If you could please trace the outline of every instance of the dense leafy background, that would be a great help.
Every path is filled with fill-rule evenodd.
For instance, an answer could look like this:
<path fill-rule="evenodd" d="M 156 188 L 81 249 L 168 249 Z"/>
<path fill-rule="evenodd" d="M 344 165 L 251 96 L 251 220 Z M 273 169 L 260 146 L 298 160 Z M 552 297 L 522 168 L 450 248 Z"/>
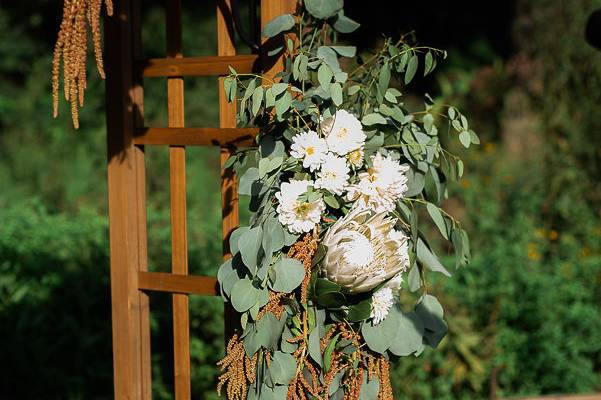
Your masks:
<path fill-rule="evenodd" d="M 469 399 L 508 395 L 601 391 L 601 192 L 598 183 L 601 165 L 601 120 L 598 115 L 601 98 L 601 54 L 583 42 L 583 24 L 590 11 L 601 6 L 600 0 L 515 0 L 493 4 L 469 1 L 428 3 L 427 9 L 413 2 L 381 2 L 381 6 L 366 8 L 359 2 L 347 2 L 347 14 L 366 25 L 378 24 L 388 35 L 415 30 L 420 42 L 448 49 L 451 56 L 434 77 L 418 81 L 417 90 L 426 90 L 438 99 L 461 104 L 484 143 L 466 162 L 466 179 L 445 206 L 467 223 L 473 245 L 474 262 L 443 283 L 433 282 L 434 292 L 446 303 L 450 332 L 438 350 L 429 350 L 419 358 L 402 358 L 392 373 L 399 399 Z M 37 399 L 107 399 L 112 397 L 110 315 L 106 207 L 103 83 L 92 77 L 79 133 L 71 130 L 66 106 L 59 121 L 50 120 L 49 72 L 52 41 L 60 16 L 56 2 L 40 0 L 3 5 L 0 11 L 0 285 L 0 360 L 5 367 L 0 375 L 0 396 L 10 398 Z M 193 272 L 214 274 L 220 261 L 218 171 L 216 151 L 195 149 L 188 152 L 190 261 Z M 215 363 L 222 354 L 222 323 L 220 299 L 191 298 L 193 389 L 196 398 L 214 399 Z M 169 238 L 167 153 L 161 149 L 148 150 L 150 259 L 152 269 L 165 270 L 170 261 Z M 170 298 L 159 295 L 151 297 L 155 399 L 171 399 Z M 185 52 L 195 54 L 215 54 L 213 8 L 186 1 Z M 216 124 L 217 83 L 206 78 L 186 81 L 188 125 Z M 164 54 L 163 14 L 155 1 L 145 3 L 145 46 L 148 55 Z M 165 83 L 159 79 L 147 82 L 147 117 L 151 125 L 165 123 Z M 355 38 L 365 51 L 381 38 L 365 28 Z"/>

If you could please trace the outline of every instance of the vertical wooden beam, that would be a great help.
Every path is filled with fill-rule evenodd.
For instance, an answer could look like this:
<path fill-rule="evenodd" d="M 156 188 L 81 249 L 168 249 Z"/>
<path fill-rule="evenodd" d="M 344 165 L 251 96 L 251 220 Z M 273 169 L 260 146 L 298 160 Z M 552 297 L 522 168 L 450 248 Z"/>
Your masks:
<path fill-rule="evenodd" d="M 147 238 L 146 182 L 145 159 L 144 146 L 136 146 L 134 150 L 136 175 L 136 194 L 138 214 L 138 235 L 139 271 L 148 271 Z M 151 345 L 150 322 L 150 299 L 147 293 L 139 291 L 140 301 L 140 329 L 141 375 L 142 379 L 141 383 L 142 399 L 147 400 L 152 399 Z M 144 126 L 144 92 L 142 70 L 133 65 L 133 106 L 134 128 L 140 128 Z M 132 0 L 132 37 L 133 59 L 135 63 L 143 59 L 141 16 L 141 0 Z"/>
<path fill-rule="evenodd" d="M 135 24 L 131 21 L 136 19 L 132 0 L 122 0 L 115 4 L 114 16 L 105 20 L 105 42 L 112 44 L 106 48 L 106 72 L 108 176 L 110 253 L 112 313 L 114 385 L 115 399 L 150 399 L 150 374 L 149 355 L 149 332 L 145 326 L 148 320 L 148 299 L 138 290 L 137 273 L 146 269 L 146 225 L 143 150 L 132 145 L 136 118 L 140 117 L 142 107 L 140 102 L 141 86 L 137 86 L 134 77 L 134 32 Z"/>
<path fill-rule="evenodd" d="M 224 259 L 231 257 L 229 246 L 229 237 L 239 224 L 239 209 L 237 185 L 236 178 L 232 170 L 225 171 L 222 166 L 233 153 L 233 149 L 222 147 L 220 151 L 221 179 L 222 225 L 222 246 Z M 218 56 L 231 56 L 236 54 L 234 40 L 231 11 L 231 0 L 217 0 L 217 24 Z M 220 128 L 236 128 L 236 102 L 228 103 L 223 88 L 224 77 L 218 78 Z M 230 304 L 226 303 L 224 307 L 224 322 L 226 343 L 235 332 L 238 326 L 236 314 Z"/>
<path fill-rule="evenodd" d="M 175 274 L 188 275 L 188 261 L 186 197 L 186 173 L 185 146 L 170 146 L 169 150 L 170 162 L 170 194 L 172 245 L 172 272 Z M 189 302 L 188 295 L 182 294 L 173 294 L 172 304 L 173 312 L 174 358 L 174 376 L 175 400 L 187 400 L 191 399 L 189 336 Z M 182 57 L 182 19 L 181 0 L 166 0 L 167 56 L 178 58 Z M 168 127 L 184 127 L 184 82 L 183 77 L 169 77 L 167 81 L 168 109 Z"/>

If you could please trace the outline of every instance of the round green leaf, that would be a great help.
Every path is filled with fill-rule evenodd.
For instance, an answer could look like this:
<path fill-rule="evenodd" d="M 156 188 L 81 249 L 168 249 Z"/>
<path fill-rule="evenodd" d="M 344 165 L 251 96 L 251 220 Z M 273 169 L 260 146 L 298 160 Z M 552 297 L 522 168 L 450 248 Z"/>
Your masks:
<path fill-rule="evenodd" d="M 407 197 L 412 197 L 422 192 L 425 186 L 425 178 L 424 174 L 423 174 L 418 171 L 416 171 L 411 167 L 406 173 L 407 179 L 407 184 L 408 188 L 404 195 Z"/>
<path fill-rule="evenodd" d="M 317 302 L 322 306 L 329 308 L 337 308 L 343 306 L 347 301 L 343 293 L 339 292 L 326 292 L 317 296 Z"/>
<path fill-rule="evenodd" d="M 323 63 L 318 69 L 318 80 L 321 86 L 323 86 L 326 90 L 329 88 L 333 74 L 330 68 L 327 64 Z"/>
<path fill-rule="evenodd" d="M 336 20 L 333 25 L 333 28 L 337 31 L 341 33 L 350 33 L 354 31 L 360 27 L 360 24 L 353 20 L 347 17 L 340 12 Z"/>
<path fill-rule="evenodd" d="M 417 354 L 421 352 L 423 348 L 423 336 L 424 328 L 421 319 L 414 313 L 404 314 L 395 307 L 391 312 L 397 313 L 397 319 L 398 321 L 396 337 L 393 341 L 389 349 L 389 351 L 398 356 L 406 356 L 412 354 Z"/>
<path fill-rule="evenodd" d="M 370 125 L 381 124 L 387 124 L 386 120 L 381 114 L 377 113 L 371 113 L 366 115 L 365 115 L 362 120 L 363 125 L 370 126 Z"/>
<path fill-rule="evenodd" d="M 276 276 L 272 279 L 271 286 L 274 291 L 286 293 L 290 293 L 301 284 L 305 276 L 305 270 L 303 265 L 300 261 L 291 258 L 283 257 L 273 266 L 273 271 Z"/>
<path fill-rule="evenodd" d="M 232 288 L 235 284 L 240 279 L 237 272 L 233 269 L 232 262 L 232 257 L 223 263 L 220 267 L 218 273 L 218 280 L 220 287 L 224 294 L 230 297 Z"/>
<path fill-rule="evenodd" d="M 446 333 L 447 329 L 447 325 L 443 318 L 443 309 L 436 297 L 429 295 L 424 295 L 421 300 L 416 306 L 415 313 L 421 320 L 426 331 L 424 335 L 427 344 L 434 347 L 440 342 Z"/>
<path fill-rule="evenodd" d="M 281 400 L 287 397 L 288 390 L 288 386 L 274 386 L 273 388 L 264 383 L 261 388 L 259 399 L 264 400 Z"/>
<path fill-rule="evenodd" d="M 365 322 L 362 327 L 362 333 L 365 340 L 371 350 L 383 354 L 392 344 L 396 337 L 397 331 L 398 317 L 397 313 L 392 311 L 397 307 L 395 306 L 384 320 L 377 325 L 373 325 L 369 322 Z"/>
<path fill-rule="evenodd" d="M 286 83 L 276 83 L 272 85 L 271 90 L 273 91 L 273 95 L 276 96 L 277 96 L 284 92 L 290 86 Z"/>
<path fill-rule="evenodd" d="M 255 288 L 250 280 L 246 279 L 242 279 L 235 283 L 231 290 L 231 298 L 232 304 L 235 310 L 239 312 L 244 312 L 248 310 L 257 302 L 260 292 L 257 288 Z"/>
<path fill-rule="evenodd" d="M 245 172 L 240 178 L 239 186 L 238 189 L 238 193 L 242 195 L 251 195 L 251 189 L 253 182 L 259 179 L 259 171 L 257 167 L 252 167 L 245 171 Z"/>
<path fill-rule="evenodd" d="M 360 400 L 370 400 L 377 399 L 379 391 L 380 386 L 379 379 L 375 378 L 368 381 L 368 375 L 364 373 L 363 382 L 361 387 L 360 396 Z"/>
<path fill-rule="evenodd" d="M 258 253 L 262 240 L 262 229 L 260 225 L 242 233 L 238 241 L 238 245 L 244 264 L 246 265 L 250 272 L 254 274 L 256 272 Z"/>
<path fill-rule="evenodd" d="M 273 37 L 277 35 L 282 32 L 289 30 L 294 27 L 295 21 L 292 15 L 288 14 L 284 14 L 277 17 L 271 20 L 264 28 L 262 33 L 264 37 Z"/>
<path fill-rule="evenodd" d="M 297 365 L 295 359 L 292 355 L 280 351 L 276 351 L 273 355 L 269 369 L 273 383 L 277 384 L 286 385 L 293 379 L 296 372 Z"/>
<path fill-rule="evenodd" d="M 341 105 L 343 101 L 342 86 L 338 82 L 334 83 L 330 86 L 330 93 L 332 100 L 336 106 L 340 106 Z"/>
<path fill-rule="evenodd" d="M 304 4 L 307 10 L 312 15 L 317 18 L 322 19 L 326 19 L 335 15 L 337 12 L 343 8 L 343 0 L 305 0 Z"/>
<path fill-rule="evenodd" d="M 369 318 L 371 311 L 371 299 L 367 299 L 355 304 L 350 306 L 348 312 L 347 316 L 347 320 L 351 322 L 358 322 Z"/>
<path fill-rule="evenodd" d="M 357 50 L 355 46 L 331 46 L 332 50 L 333 49 L 339 54 L 344 57 L 348 57 L 350 58 L 355 57 L 356 53 L 356 49 Z"/>
<path fill-rule="evenodd" d="M 297 350 L 298 346 L 296 343 L 291 343 L 287 340 L 295 338 L 294 337 L 289 328 L 285 327 L 283 333 L 282 332 L 281 346 L 281 350 L 286 353 L 290 354 Z"/>

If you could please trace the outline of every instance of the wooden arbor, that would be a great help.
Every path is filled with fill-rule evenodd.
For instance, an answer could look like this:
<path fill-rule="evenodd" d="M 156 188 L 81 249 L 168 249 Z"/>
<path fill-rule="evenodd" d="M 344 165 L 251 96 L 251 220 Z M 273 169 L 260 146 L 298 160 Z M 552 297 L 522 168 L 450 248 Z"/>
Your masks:
<path fill-rule="evenodd" d="M 176 400 L 190 399 L 190 372 L 188 295 L 218 295 L 215 277 L 188 275 L 186 212 L 186 145 L 220 146 L 222 164 L 230 155 L 233 147 L 251 144 L 257 130 L 236 128 L 235 105 L 226 103 L 223 89 L 219 89 L 220 127 L 184 128 L 184 76 L 220 76 L 229 74 L 228 64 L 242 74 L 257 70 L 273 75 L 281 68 L 281 63 L 263 55 L 235 56 L 230 0 L 217 0 L 218 55 L 213 57 L 183 57 L 182 50 L 181 0 L 166 0 L 167 58 L 141 60 L 140 0 L 116 0 L 114 16 L 106 19 L 105 30 L 107 82 L 108 175 L 114 374 L 115 399 L 151 399 L 151 361 L 149 313 L 149 295 L 152 291 L 173 292 L 174 380 Z M 170 195 L 172 242 L 172 273 L 148 272 L 147 246 L 145 170 L 145 145 L 169 145 L 170 167 Z M 143 79 L 162 76 L 167 79 L 168 111 L 168 127 L 144 127 Z M 221 183 L 223 219 L 222 228 L 224 258 L 228 256 L 227 238 L 238 223 L 237 189 L 234 176 L 222 172 Z M 296 0 L 261 0 L 261 26 L 281 13 L 292 12 Z M 231 334 L 233 325 L 230 312 L 226 312 L 226 336 Z"/>

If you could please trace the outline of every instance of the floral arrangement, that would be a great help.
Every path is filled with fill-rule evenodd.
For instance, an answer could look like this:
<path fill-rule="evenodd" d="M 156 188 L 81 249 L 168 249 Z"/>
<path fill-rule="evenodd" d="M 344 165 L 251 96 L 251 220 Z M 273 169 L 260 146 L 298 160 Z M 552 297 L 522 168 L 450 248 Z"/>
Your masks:
<path fill-rule="evenodd" d="M 427 217 L 454 249 L 457 267 L 470 261 L 468 236 L 460 223 L 437 205 L 447 196 L 447 185 L 463 175 L 463 162 L 444 148 L 441 139 L 456 140 L 466 147 L 479 142 L 464 116 L 453 106 L 436 106 L 427 94 L 424 110 L 409 111 L 399 87 L 410 83 L 419 69 L 428 75 L 447 54 L 437 49 L 411 45 L 405 37 L 397 41 L 385 39 L 382 48 L 365 60 L 357 56 L 355 47 L 336 44 L 340 34 L 352 32 L 360 25 L 344 15 L 342 0 L 305 0 L 293 14 L 280 15 L 266 26 L 262 35 L 275 39 L 270 54 L 283 53 L 286 68 L 273 79 L 255 74 L 238 74 L 233 68 L 223 87 L 229 101 L 238 101 L 238 123 L 260 127 L 257 147 L 236 152 L 225 165 L 240 174 L 239 194 L 249 195 L 250 223 L 234 231 L 229 240 L 233 256 L 220 267 L 218 277 L 223 297 L 240 315 L 240 329 L 229 341 L 225 358 L 220 363 L 219 392 L 224 388 L 229 399 L 393 399 L 388 369 L 392 358 L 420 354 L 426 345 L 436 347 L 447 331 L 440 302 L 427 291 L 426 275 L 429 271 L 451 276 L 439 261 L 420 228 L 422 215 Z"/>

